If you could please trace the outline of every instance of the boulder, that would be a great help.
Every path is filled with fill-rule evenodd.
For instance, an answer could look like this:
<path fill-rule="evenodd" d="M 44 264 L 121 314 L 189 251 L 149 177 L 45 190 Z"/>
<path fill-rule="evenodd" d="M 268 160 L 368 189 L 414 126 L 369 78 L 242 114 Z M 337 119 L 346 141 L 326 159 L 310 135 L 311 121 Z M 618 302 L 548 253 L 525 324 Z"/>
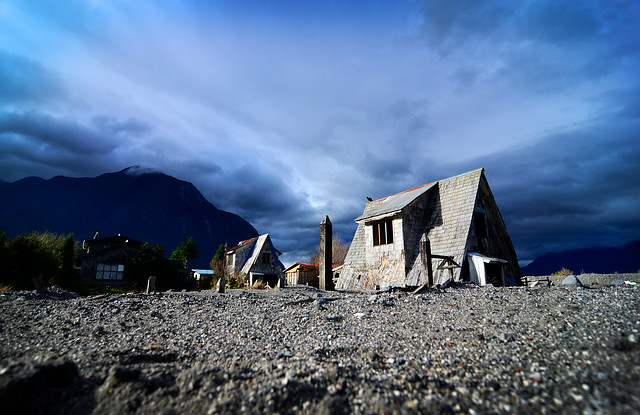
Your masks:
<path fill-rule="evenodd" d="M 565 278 L 561 283 L 562 286 L 573 286 L 582 287 L 583 285 L 579 279 L 574 275 L 570 275 Z"/>

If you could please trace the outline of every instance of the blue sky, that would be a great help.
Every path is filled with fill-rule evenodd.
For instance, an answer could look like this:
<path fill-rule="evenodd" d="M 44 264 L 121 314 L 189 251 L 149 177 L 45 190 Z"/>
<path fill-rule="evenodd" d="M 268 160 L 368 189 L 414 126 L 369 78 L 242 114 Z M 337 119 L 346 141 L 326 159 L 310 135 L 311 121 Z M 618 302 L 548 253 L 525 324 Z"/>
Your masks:
<path fill-rule="evenodd" d="M 262 233 L 269 232 L 287 262 L 304 259 L 317 243 L 320 220 L 328 213 L 340 238 L 349 242 L 368 196 L 376 198 L 483 166 L 521 260 L 527 261 L 546 252 L 597 245 L 618 245 L 640 237 L 640 2 L 631 0 L 571 1 L 292 1 L 46 1 L 0 0 L 0 180 L 13 181 L 26 176 L 93 176 L 138 164 L 193 182 L 216 207 L 243 215 Z"/>

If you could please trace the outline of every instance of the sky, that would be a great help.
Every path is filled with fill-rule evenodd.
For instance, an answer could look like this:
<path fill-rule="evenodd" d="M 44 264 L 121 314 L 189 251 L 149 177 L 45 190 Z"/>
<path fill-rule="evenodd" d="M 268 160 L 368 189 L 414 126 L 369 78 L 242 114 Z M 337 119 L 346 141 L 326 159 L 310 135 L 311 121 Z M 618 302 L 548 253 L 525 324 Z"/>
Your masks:
<path fill-rule="evenodd" d="M 640 0 L 543 0 L 333 1 L 77 0 L 53 1 L 0 0 L 0 180 L 11 182 L 27 176 L 91 177 L 137 165 L 192 182 L 215 207 L 240 214 L 261 233 L 270 233 L 286 264 L 306 259 L 319 241 L 319 223 L 328 214 L 336 236 L 349 243 L 368 196 L 375 199 L 484 166 L 485 172 L 522 264 L 544 253 L 591 246 L 617 246 L 640 237 Z"/>

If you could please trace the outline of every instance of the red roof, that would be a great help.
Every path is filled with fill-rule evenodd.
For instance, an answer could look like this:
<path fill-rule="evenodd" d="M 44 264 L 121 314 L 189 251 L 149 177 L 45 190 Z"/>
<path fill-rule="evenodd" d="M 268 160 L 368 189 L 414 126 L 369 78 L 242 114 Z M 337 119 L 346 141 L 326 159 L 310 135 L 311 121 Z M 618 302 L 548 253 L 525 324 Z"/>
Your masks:
<path fill-rule="evenodd" d="M 259 238 L 258 237 L 254 237 L 240 242 L 234 247 L 227 250 L 227 253 L 231 252 L 242 246 L 243 246 L 249 242 L 250 242 Z"/>

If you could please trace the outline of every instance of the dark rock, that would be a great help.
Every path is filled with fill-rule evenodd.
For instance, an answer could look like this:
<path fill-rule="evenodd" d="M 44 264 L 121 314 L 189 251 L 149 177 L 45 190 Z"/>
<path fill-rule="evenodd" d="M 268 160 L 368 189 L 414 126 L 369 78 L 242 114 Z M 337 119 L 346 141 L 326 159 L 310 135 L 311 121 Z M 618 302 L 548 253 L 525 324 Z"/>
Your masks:
<path fill-rule="evenodd" d="M 79 377 L 77 366 L 72 361 L 59 361 L 55 360 L 41 364 L 35 364 L 22 362 L 11 365 L 0 377 L 0 400 L 3 410 L 16 411 L 12 413 L 65 413 L 62 404 L 70 398 L 69 388 Z M 64 406 L 69 407 L 68 401 Z"/>

